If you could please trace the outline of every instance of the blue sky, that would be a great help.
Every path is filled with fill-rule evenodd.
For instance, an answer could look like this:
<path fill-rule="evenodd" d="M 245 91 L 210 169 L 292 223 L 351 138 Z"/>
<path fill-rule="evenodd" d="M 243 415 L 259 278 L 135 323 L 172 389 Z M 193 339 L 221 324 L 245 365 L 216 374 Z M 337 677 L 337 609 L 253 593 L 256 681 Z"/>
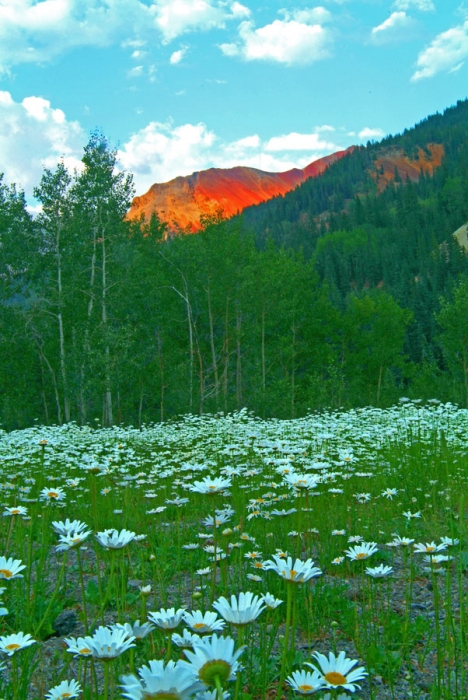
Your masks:
<path fill-rule="evenodd" d="M 144 193 L 151 184 L 210 167 L 230 167 L 241 164 L 275 172 L 303 166 L 328 153 L 408 128 L 429 114 L 440 111 L 468 95 L 468 0 L 323 0 L 317 3 L 301 0 L 0 0 L 0 169 L 8 183 L 16 182 L 30 197 L 44 167 L 52 168 L 62 156 L 70 168 L 77 168 L 91 129 L 100 128 L 118 149 L 121 166 L 133 172 L 138 195 Z"/>

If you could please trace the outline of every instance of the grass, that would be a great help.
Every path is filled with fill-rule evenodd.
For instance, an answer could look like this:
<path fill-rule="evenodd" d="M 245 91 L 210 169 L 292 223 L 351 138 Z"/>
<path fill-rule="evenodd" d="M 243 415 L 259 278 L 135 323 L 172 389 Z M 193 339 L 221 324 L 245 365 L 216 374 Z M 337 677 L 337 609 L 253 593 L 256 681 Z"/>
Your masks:
<path fill-rule="evenodd" d="M 237 682 L 221 678 L 223 689 L 244 700 L 297 695 L 291 674 L 318 660 L 311 654 L 343 651 L 367 671 L 354 696 L 380 699 L 404 697 L 455 700 L 468 697 L 466 650 L 466 570 L 468 563 L 466 524 L 468 413 L 450 404 L 407 402 L 386 410 L 370 408 L 345 412 L 315 414 L 293 421 L 262 421 L 244 411 L 228 416 L 186 416 L 178 422 L 135 428 L 43 427 L 0 434 L 1 497 L 5 512 L 1 522 L 0 553 L 22 563 L 21 577 L 3 579 L 1 638 L 20 632 L 31 635 L 35 643 L 0 657 L 6 666 L 0 676 L 0 696 L 6 700 L 41 698 L 64 680 L 79 681 L 85 699 L 119 697 L 121 678 L 154 659 L 177 660 L 185 655 L 167 632 L 158 627 L 110 662 L 73 656 L 53 629 L 60 612 L 78 616 L 72 635 L 93 634 L 99 626 L 147 620 L 147 614 L 168 608 L 209 611 L 214 600 L 248 591 L 260 596 L 269 593 L 284 602 L 274 609 L 266 609 L 246 627 L 227 624 L 222 633 L 246 645 Z M 301 584 L 289 583 L 262 564 L 276 555 L 311 560 L 323 573 Z M 67 519 L 83 521 L 92 532 L 79 546 L 57 553 L 59 538 L 51 523 Z M 138 536 L 120 549 L 105 549 L 94 535 L 112 528 L 134 532 Z M 229 486 L 208 495 L 191 489 L 203 477 L 228 479 Z M 442 536 L 460 541 L 435 553 L 446 561 L 415 551 L 415 544 L 440 544 Z M 366 559 L 353 561 L 344 551 L 373 541 L 378 550 Z M 295 488 L 286 480 L 293 475 L 319 475 L 319 484 L 309 489 Z M 345 697 L 342 687 L 321 688 L 313 697 Z M 365 570 L 381 566 L 392 567 L 389 577 L 373 578 Z M 26 507 L 27 515 L 9 515 L 6 508 Z M 61 688 L 49 697 L 71 697 Z M 415 543 L 395 546 L 396 536 Z M 221 680 L 210 687 L 219 697 Z"/>

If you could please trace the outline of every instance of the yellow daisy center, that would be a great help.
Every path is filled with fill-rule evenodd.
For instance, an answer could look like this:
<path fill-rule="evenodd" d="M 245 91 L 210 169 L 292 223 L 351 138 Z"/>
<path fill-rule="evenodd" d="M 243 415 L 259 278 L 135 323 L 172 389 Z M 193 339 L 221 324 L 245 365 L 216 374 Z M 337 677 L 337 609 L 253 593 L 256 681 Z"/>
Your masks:
<path fill-rule="evenodd" d="M 436 548 L 433 546 L 428 546 L 426 549 L 427 552 L 431 552 L 435 551 Z"/>
<path fill-rule="evenodd" d="M 290 570 L 289 573 L 289 577 L 292 579 L 294 579 L 298 572 L 294 570 Z"/>
<path fill-rule="evenodd" d="M 12 643 L 7 645 L 4 648 L 10 651 L 14 651 L 20 648 L 21 645 L 16 643 Z"/>
<path fill-rule="evenodd" d="M 8 578 L 12 577 L 12 575 L 13 575 L 11 571 L 6 569 L 0 569 L 0 575 L 3 575 L 3 577 Z"/>
<path fill-rule="evenodd" d="M 54 491 L 51 491 L 47 494 L 49 498 L 58 498 L 59 494 L 58 493 Z"/>
<path fill-rule="evenodd" d="M 59 697 L 62 698 L 67 698 L 71 697 L 71 693 L 65 692 Z"/>
<path fill-rule="evenodd" d="M 361 552 L 356 554 L 356 559 L 364 559 L 368 557 L 368 554 L 365 552 Z"/>
<path fill-rule="evenodd" d="M 314 688 L 315 687 L 307 684 L 304 684 L 297 687 L 302 692 L 306 693 L 312 691 Z"/>
<path fill-rule="evenodd" d="M 83 648 L 79 650 L 79 654 L 83 655 L 87 655 L 92 653 L 90 649 L 86 648 Z"/>
<path fill-rule="evenodd" d="M 346 677 L 340 673 L 336 671 L 332 671 L 324 675 L 325 680 L 332 685 L 336 686 L 345 685 L 347 681 Z"/>
<path fill-rule="evenodd" d="M 195 623 L 193 626 L 194 629 L 201 629 L 205 627 L 205 624 L 203 623 Z"/>
<path fill-rule="evenodd" d="M 10 512 L 11 515 L 19 514 L 20 513 L 19 509 L 11 509 Z"/>

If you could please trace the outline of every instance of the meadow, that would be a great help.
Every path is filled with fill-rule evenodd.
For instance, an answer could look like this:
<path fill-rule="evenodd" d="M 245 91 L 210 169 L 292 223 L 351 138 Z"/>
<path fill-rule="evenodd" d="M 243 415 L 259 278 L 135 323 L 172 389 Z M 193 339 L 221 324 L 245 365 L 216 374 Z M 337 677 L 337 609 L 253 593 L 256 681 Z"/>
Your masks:
<path fill-rule="evenodd" d="M 134 428 L 67 425 L 0 433 L 1 542 L 0 573 L 0 696 L 6 700 L 126 697 L 130 699 L 258 700 L 309 695 L 330 700 L 347 698 L 445 700 L 467 699 L 467 499 L 468 411 L 435 400 L 424 403 L 402 399 L 396 407 L 315 413 L 296 420 L 261 420 L 244 410 L 230 415 L 183 416 L 180 420 Z"/>

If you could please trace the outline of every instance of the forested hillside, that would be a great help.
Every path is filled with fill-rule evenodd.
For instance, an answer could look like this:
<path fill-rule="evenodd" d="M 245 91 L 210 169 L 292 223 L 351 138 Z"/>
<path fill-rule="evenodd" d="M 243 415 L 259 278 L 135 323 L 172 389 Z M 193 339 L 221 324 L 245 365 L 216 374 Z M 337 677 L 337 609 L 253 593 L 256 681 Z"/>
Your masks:
<path fill-rule="evenodd" d="M 186 413 L 229 411 L 245 406 L 262 416 L 291 417 L 319 408 L 391 403 L 403 396 L 468 402 L 468 256 L 451 234 L 468 220 L 468 105 L 466 101 L 398 136 L 358 149 L 286 196 L 246 211 L 245 217 L 228 221 L 205 221 L 205 231 L 193 236 L 165 237 L 165 226 L 154 217 L 150 223 L 125 219 L 134 194 L 131 176 L 115 171 L 116 155 L 102 134 L 93 133 L 83 155 L 84 171 L 71 175 L 61 163 L 54 171 L 45 171 L 35 194 L 44 209 L 35 220 L 28 213 L 23 194 L 12 185 L 0 184 L 0 419 L 6 429 L 40 423 L 87 422 L 140 424 Z M 388 158 L 397 160 L 393 179 L 388 177 Z M 414 178 L 414 161 L 420 160 L 423 174 Z M 413 179 L 400 176 L 405 166 Z"/>

